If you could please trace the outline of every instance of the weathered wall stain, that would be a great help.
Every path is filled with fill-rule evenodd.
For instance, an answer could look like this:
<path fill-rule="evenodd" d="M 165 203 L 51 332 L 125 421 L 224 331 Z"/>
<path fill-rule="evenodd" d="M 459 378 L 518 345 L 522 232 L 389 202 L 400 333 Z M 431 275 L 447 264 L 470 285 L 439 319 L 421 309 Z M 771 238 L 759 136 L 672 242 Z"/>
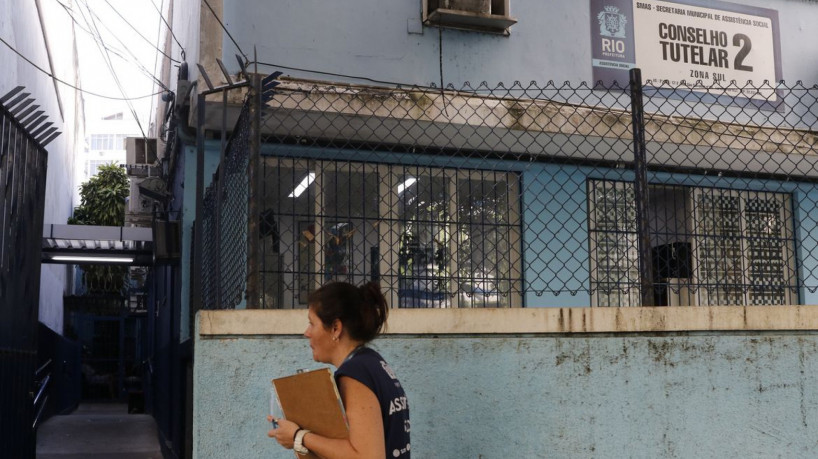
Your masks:
<path fill-rule="evenodd" d="M 813 434 L 818 423 L 818 387 L 813 380 L 818 371 L 818 336 L 814 332 L 737 334 L 603 335 L 515 336 L 405 336 L 381 338 L 374 344 L 400 376 L 411 402 L 413 450 L 418 457 L 505 457 L 508 452 L 504 438 L 514 439 L 516 454 L 525 457 L 818 457 L 818 442 Z M 303 368 L 316 368 L 305 339 L 216 337 L 196 341 L 194 446 L 199 457 L 289 458 L 292 454 L 271 444 L 265 436 L 270 379 Z"/>

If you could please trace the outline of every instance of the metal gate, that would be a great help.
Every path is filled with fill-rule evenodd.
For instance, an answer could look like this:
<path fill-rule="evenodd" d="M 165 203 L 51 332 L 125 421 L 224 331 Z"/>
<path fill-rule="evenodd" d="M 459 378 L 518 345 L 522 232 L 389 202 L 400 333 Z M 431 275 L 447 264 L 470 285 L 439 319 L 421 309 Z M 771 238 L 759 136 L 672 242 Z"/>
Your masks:
<path fill-rule="evenodd" d="M 17 87 L 0 99 L 0 299 L 0 409 L 0 442 L 7 457 L 35 457 L 35 372 L 37 368 L 37 333 L 40 274 L 41 237 L 43 222 L 47 161 L 45 146 L 59 134 L 46 120 L 23 87 Z"/>

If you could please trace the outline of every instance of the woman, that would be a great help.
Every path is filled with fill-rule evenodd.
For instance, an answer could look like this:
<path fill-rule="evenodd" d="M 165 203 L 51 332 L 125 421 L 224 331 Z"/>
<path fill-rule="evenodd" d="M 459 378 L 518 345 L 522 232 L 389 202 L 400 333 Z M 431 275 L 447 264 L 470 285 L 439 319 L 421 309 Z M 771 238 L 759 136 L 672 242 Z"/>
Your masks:
<path fill-rule="evenodd" d="M 345 410 L 349 429 L 349 439 L 331 439 L 302 429 L 293 422 L 268 416 L 268 420 L 277 422 L 278 427 L 269 431 L 268 435 L 274 438 L 284 447 L 304 454 L 308 451 L 327 459 L 347 457 L 364 458 L 410 458 L 409 411 L 405 392 L 391 369 L 377 352 L 365 346 L 381 332 L 387 319 L 388 308 L 384 297 L 377 283 L 371 282 L 359 287 L 343 282 L 336 282 L 325 285 L 309 296 L 308 327 L 303 335 L 309 339 L 314 361 L 331 364 L 336 367 L 335 377 Z"/>

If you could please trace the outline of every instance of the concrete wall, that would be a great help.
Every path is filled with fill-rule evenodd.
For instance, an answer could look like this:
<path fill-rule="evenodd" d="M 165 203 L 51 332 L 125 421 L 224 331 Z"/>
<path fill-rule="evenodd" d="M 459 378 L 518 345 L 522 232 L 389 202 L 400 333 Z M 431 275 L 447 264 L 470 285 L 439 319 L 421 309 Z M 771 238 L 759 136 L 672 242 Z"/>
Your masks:
<path fill-rule="evenodd" d="M 218 9 L 220 3 L 224 3 L 224 23 L 243 51 L 251 57 L 255 46 L 258 51 L 259 61 L 290 67 L 364 77 L 384 81 L 423 85 L 440 82 L 439 60 L 443 60 L 443 80 L 458 86 L 469 80 L 474 86 L 485 80 L 492 86 L 499 82 L 562 81 L 591 81 L 590 6 L 588 1 L 560 0 L 510 0 L 510 15 L 518 19 L 508 37 L 481 33 L 444 29 L 441 34 L 434 27 L 421 27 L 421 0 L 361 0 L 354 3 L 313 0 L 284 0 L 276 2 L 223 0 L 210 3 Z M 783 76 L 788 81 L 802 80 L 813 83 L 818 75 L 818 62 L 802 58 L 803 51 L 818 42 L 818 30 L 811 25 L 818 22 L 818 7 L 812 2 L 793 0 L 742 0 L 735 3 L 778 10 L 780 20 Z M 234 56 L 238 51 L 228 36 L 222 32 L 222 59 L 233 72 L 239 69 Z M 325 79 L 337 78 L 287 69 L 284 74 Z"/>
<path fill-rule="evenodd" d="M 805 307 L 633 308 L 478 310 L 392 310 L 389 333 L 373 343 L 390 363 L 407 389 L 411 410 L 414 457 L 613 457 L 812 457 L 818 454 L 818 443 L 813 434 L 818 422 L 818 390 L 812 380 L 818 368 L 818 308 Z M 194 457 L 288 458 L 293 456 L 266 437 L 270 379 L 321 366 L 311 361 L 307 340 L 298 336 L 307 320 L 304 311 L 209 311 L 200 313 L 195 346 L 194 397 Z"/>

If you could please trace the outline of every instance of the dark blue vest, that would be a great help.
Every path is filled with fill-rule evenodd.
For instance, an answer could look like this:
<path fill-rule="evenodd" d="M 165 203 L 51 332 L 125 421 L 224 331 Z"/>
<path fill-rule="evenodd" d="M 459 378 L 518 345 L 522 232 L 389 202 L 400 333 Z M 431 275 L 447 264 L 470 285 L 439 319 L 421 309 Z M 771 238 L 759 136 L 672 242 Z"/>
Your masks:
<path fill-rule="evenodd" d="M 410 458 L 410 431 L 409 408 L 406 395 L 394 372 L 377 352 L 371 349 L 364 347 L 359 349 L 335 371 L 336 383 L 342 375 L 350 377 L 360 382 L 370 389 L 375 394 L 379 401 L 383 420 L 387 458 Z"/>

